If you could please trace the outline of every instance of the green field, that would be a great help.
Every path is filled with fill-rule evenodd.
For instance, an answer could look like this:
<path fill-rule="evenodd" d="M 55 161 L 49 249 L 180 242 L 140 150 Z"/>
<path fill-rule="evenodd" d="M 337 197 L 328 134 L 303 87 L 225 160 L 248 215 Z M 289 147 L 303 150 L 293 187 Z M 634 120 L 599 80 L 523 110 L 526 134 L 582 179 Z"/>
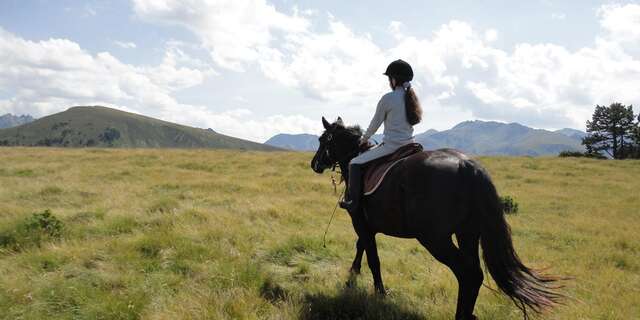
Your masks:
<path fill-rule="evenodd" d="M 373 295 L 371 275 L 366 265 L 355 289 L 344 288 L 353 255 L 355 237 L 346 212 L 338 211 L 323 248 L 322 235 L 336 200 L 328 174 L 316 175 L 308 168 L 312 154 L 302 153 L 189 150 L 0 148 L 0 318 L 10 319 L 453 319 L 457 285 L 452 273 L 433 258 L 415 241 L 378 236 L 383 278 L 391 294 L 384 300 Z M 637 319 L 640 314 L 640 161 L 604 161 L 564 158 L 489 157 L 479 159 L 488 168 L 501 194 L 513 196 L 521 210 L 508 218 L 514 233 L 515 247 L 526 264 L 536 267 L 551 267 L 550 272 L 572 277 L 563 291 L 571 298 L 543 319 Z M 510 300 L 482 287 L 475 313 L 481 319 L 516 319 L 522 316 Z M 486 276 L 485 285 L 495 289 L 495 284 Z M 43 214 L 48 208 L 53 216 Z"/>

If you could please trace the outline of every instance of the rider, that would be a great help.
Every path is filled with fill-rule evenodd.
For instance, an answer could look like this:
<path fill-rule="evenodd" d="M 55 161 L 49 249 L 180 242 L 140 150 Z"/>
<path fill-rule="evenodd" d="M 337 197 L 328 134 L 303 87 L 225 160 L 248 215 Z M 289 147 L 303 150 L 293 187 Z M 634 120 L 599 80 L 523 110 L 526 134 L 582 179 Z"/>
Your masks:
<path fill-rule="evenodd" d="M 351 213 L 358 212 L 362 189 L 362 165 L 380 157 L 391 154 L 404 145 L 415 142 L 413 136 L 413 126 L 421 121 L 422 111 L 417 97 L 409 82 L 413 79 L 413 70 L 407 62 L 399 59 L 390 63 L 383 74 L 388 76 L 390 86 L 392 91 L 384 95 L 378 103 L 375 114 L 360 142 L 362 144 L 366 144 L 370 138 L 384 122 L 384 135 L 382 143 L 352 159 L 349 165 L 349 183 L 345 198 L 339 205 Z"/>

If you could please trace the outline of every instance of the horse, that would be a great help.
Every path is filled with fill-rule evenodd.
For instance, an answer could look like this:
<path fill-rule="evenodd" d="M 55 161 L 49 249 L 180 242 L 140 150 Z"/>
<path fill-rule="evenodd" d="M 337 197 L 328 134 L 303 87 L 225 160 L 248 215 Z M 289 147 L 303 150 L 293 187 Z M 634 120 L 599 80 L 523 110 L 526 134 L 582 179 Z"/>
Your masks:
<path fill-rule="evenodd" d="M 368 265 L 372 273 L 375 291 L 384 296 L 386 291 L 382 280 L 375 236 L 379 233 L 395 237 L 415 239 L 431 253 L 435 259 L 444 264 L 452 271 L 458 282 L 458 295 L 455 319 L 477 319 L 473 312 L 479 291 L 484 279 L 479 256 L 479 245 L 482 245 L 484 263 L 499 289 L 513 301 L 527 319 L 527 308 L 538 314 L 550 309 L 562 301 L 563 295 L 556 290 L 561 287 L 554 283 L 562 278 L 543 274 L 524 265 L 514 249 L 510 227 L 505 219 L 501 201 L 488 173 L 477 161 L 454 149 L 437 149 L 413 154 L 391 169 L 374 193 L 362 198 L 360 212 L 349 212 L 357 238 L 356 253 L 350 269 L 352 276 L 360 274 L 363 253 L 366 252 Z M 343 179 L 348 183 L 348 171 L 350 159 L 372 147 L 360 145 L 362 131 L 358 126 L 346 127 L 341 118 L 330 124 L 323 116 L 322 121 L 325 130 L 319 138 L 319 146 L 311 162 L 311 169 L 320 175 L 327 169 L 339 166 Z M 453 240 L 453 234 L 457 239 L 457 247 Z"/>

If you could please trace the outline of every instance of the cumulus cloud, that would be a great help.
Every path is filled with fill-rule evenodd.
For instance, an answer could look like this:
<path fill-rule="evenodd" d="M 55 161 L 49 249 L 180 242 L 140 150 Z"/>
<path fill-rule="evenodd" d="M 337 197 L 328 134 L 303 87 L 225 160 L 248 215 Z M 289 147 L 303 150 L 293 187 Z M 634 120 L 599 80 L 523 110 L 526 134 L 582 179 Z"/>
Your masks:
<path fill-rule="evenodd" d="M 136 12 L 141 17 L 182 25 L 195 33 L 210 50 L 213 58 L 218 64 L 236 67 L 252 63 L 258 65 L 265 75 L 288 86 L 299 89 L 310 97 L 335 104 L 373 105 L 386 85 L 376 77 L 388 62 L 400 57 L 411 62 L 416 72 L 415 84 L 423 100 L 438 104 L 434 110 L 444 106 L 453 106 L 478 118 L 518 122 L 539 127 L 582 127 L 594 105 L 618 101 L 633 102 L 640 98 L 636 87 L 640 80 L 638 53 L 640 40 L 640 5 L 603 5 L 598 11 L 602 32 L 595 37 L 593 45 L 572 52 L 559 45 L 544 43 L 519 43 L 511 51 L 495 48 L 492 43 L 499 37 L 496 29 L 477 30 L 464 21 L 452 21 L 440 27 L 427 37 L 419 37 L 406 33 L 403 24 L 397 21 L 390 22 L 389 30 L 396 42 L 386 49 L 378 45 L 370 34 L 356 34 L 345 23 L 328 14 L 326 30 L 318 30 L 309 16 L 286 15 L 263 1 L 205 1 L 191 0 L 183 4 L 173 1 L 134 0 Z M 222 14 L 239 23 L 220 23 Z M 258 29 L 262 31 L 242 41 L 244 35 Z M 273 41 L 275 29 L 283 34 L 278 41 Z M 553 14 L 554 19 L 565 19 L 565 14 Z M 264 12 L 265 18 L 256 19 L 258 12 Z M 242 13 L 250 3 L 252 8 L 246 14 Z M 234 34 L 233 39 L 223 36 Z"/>
<path fill-rule="evenodd" d="M 118 46 L 119 47 L 126 49 L 133 49 L 137 47 L 137 46 L 134 42 L 130 42 L 114 41 L 114 44 Z"/>
<path fill-rule="evenodd" d="M 218 132 L 262 142 L 281 130 L 300 132 L 312 130 L 311 121 L 301 116 L 291 115 L 276 115 L 261 119 L 251 113 L 240 110 L 218 113 L 213 112 L 205 106 L 182 104 L 172 96 L 177 91 L 199 85 L 208 77 L 217 73 L 203 62 L 189 56 L 173 45 L 168 48 L 161 63 L 156 66 L 135 66 L 123 63 L 106 51 L 93 55 L 85 51 L 75 42 L 64 39 L 52 39 L 36 42 L 23 39 L 0 28 L 0 88 L 11 96 L 0 100 L 0 113 L 30 114 L 37 117 L 61 111 L 73 105 L 104 105 L 160 118 L 166 120 L 205 128 L 212 127 Z"/>
<path fill-rule="evenodd" d="M 271 52 L 270 45 L 276 36 L 276 32 L 284 32 L 288 34 L 305 31 L 308 26 L 308 21 L 296 12 L 292 15 L 282 14 L 264 0 L 237 0 L 215 1 L 187 0 L 133 0 L 134 10 L 137 15 L 147 20 L 170 24 L 181 25 L 198 35 L 204 46 L 210 50 L 212 59 L 222 67 L 239 71 L 243 70 L 246 63 L 257 61 L 265 51 Z"/>
<path fill-rule="evenodd" d="M 62 39 L 30 42 L 0 29 L 0 87 L 13 95 L 0 102 L 0 111 L 41 115 L 56 111 L 71 104 L 101 103 L 122 106 L 134 111 L 173 121 L 210 128 L 220 132 L 261 141 L 278 132 L 315 132 L 317 123 L 299 115 L 276 115 L 261 118 L 250 111 L 242 97 L 235 99 L 247 109 L 214 113 L 207 107 L 180 103 L 174 97 L 175 92 L 200 85 L 208 77 L 218 75 L 217 70 L 229 69 L 235 72 L 258 70 L 272 80 L 298 90 L 328 106 L 345 105 L 368 117 L 380 95 L 387 87 L 381 73 L 390 61 L 401 57 L 413 65 L 416 75 L 414 84 L 426 109 L 425 117 L 451 121 L 451 115 L 477 118 L 521 123 L 542 128 L 583 127 L 595 105 L 617 101 L 636 104 L 640 97 L 637 85 L 640 81 L 640 5 L 603 5 L 596 14 L 601 27 L 592 44 L 576 50 L 549 43 L 520 43 L 507 50 L 496 46 L 500 30 L 491 29 L 481 30 L 464 21 L 451 20 L 426 35 L 415 35 L 399 21 L 389 22 L 390 41 L 385 47 L 373 36 L 365 32 L 356 32 L 346 23 L 329 14 L 323 15 L 313 10 L 293 8 L 288 14 L 263 0 L 210 1 L 200 0 L 132 0 L 135 14 L 143 21 L 180 26 L 192 32 L 211 57 L 210 62 L 194 59 L 180 49 L 189 44 L 169 41 L 163 61 L 157 66 L 134 66 L 123 63 L 107 52 L 90 54 L 73 41 Z"/>

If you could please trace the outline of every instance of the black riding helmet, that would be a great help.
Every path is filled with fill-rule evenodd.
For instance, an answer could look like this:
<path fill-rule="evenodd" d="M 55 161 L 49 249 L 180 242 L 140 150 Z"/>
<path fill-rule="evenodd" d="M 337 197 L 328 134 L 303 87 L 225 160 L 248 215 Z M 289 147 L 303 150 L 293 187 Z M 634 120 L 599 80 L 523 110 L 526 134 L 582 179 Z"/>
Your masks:
<path fill-rule="evenodd" d="M 413 71 L 410 65 L 406 62 L 400 59 L 398 59 L 389 64 L 386 70 L 383 74 L 392 77 L 396 77 L 403 80 L 407 81 L 411 81 L 413 78 Z"/>

